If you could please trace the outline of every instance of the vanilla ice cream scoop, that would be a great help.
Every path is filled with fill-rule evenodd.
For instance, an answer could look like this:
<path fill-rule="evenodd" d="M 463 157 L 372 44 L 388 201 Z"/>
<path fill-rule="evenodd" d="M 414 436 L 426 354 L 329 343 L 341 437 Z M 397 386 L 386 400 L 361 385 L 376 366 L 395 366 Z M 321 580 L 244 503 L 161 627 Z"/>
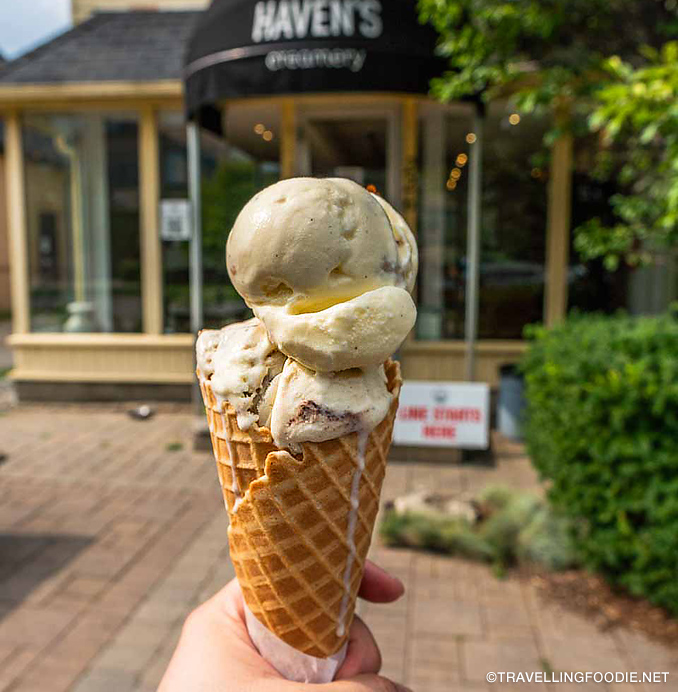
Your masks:
<path fill-rule="evenodd" d="M 367 190 L 347 179 L 294 178 L 278 182 L 255 195 L 239 214 L 229 236 L 227 246 L 227 268 L 235 288 L 251 307 L 262 305 L 288 306 L 298 313 L 316 311 L 382 286 L 397 285 L 398 248 L 389 219 L 380 204 Z"/>
<path fill-rule="evenodd" d="M 253 197 L 238 216 L 227 243 L 227 268 L 235 287 L 264 325 L 271 341 L 281 352 L 314 371 L 326 372 L 380 365 L 398 348 L 414 325 L 417 312 L 408 291 L 412 289 L 417 267 L 416 244 L 404 219 L 387 203 L 352 181 L 345 179 L 296 178 L 276 183 Z"/>
<path fill-rule="evenodd" d="M 254 312 L 266 326 L 270 338 L 279 350 L 311 369 L 323 372 L 335 371 L 359 367 L 372 367 L 381 364 L 396 351 L 414 325 L 416 318 L 416 308 L 410 294 L 402 288 L 387 286 L 363 294 L 348 301 L 342 302 L 319 312 L 296 314 L 284 308 L 269 306 L 254 307 Z"/>
<path fill-rule="evenodd" d="M 202 330 L 197 340 L 197 363 L 201 376 L 210 379 L 210 385 L 220 405 L 230 404 L 236 412 L 239 428 L 244 431 L 259 427 L 269 429 L 278 448 L 299 451 L 301 442 L 321 442 L 365 429 L 373 429 L 386 416 L 392 400 L 382 365 L 364 369 L 352 369 L 339 372 L 315 372 L 277 351 L 268 339 L 262 324 L 255 318 L 244 322 L 230 325 L 218 330 Z"/>
<path fill-rule="evenodd" d="M 385 418 L 392 401 L 392 396 L 387 387 L 387 380 L 383 365 L 365 370 L 352 369 L 334 373 L 318 373 L 304 367 L 292 359 L 287 359 L 282 374 L 277 378 L 275 395 L 268 426 L 278 447 L 299 451 L 301 442 L 319 442 L 340 437 L 363 430 L 372 430 Z"/>
<path fill-rule="evenodd" d="M 200 332 L 196 345 L 197 366 L 203 377 L 210 378 L 213 390 L 221 402 L 230 404 L 236 412 L 239 428 L 246 430 L 259 422 L 259 404 L 265 398 L 270 384 L 282 370 L 286 357 L 272 345 L 262 324 L 255 318 L 243 322 L 229 325 L 219 330 L 204 330 Z"/>
<path fill-rule="evenodd" d="M 375 194 L 374 196 L 386 213 L 391 224 L 397 247 L 398 259 L 397 273 L 400 285 L 405 288 L 411 293 L 414 288 L 418 269 L 418 250 L 415 238 L 409 226 L 401 214 L 394 209 L 390 203 L 380 196 Z"/>

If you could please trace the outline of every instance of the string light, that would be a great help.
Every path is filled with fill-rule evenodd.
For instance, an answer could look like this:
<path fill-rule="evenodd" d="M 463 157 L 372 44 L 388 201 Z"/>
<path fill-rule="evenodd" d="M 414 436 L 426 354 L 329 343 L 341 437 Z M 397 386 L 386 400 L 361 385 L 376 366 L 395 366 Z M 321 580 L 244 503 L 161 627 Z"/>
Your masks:
<path fill-rule="evenodd" d="M 259 135 L 263 135 L 266 130 L 265 124 L 259 123 L 254 126 L 254 132 Z"/>
<path fill-rule="evenodd" d="M 473 144 L 477 141 L 477 137 L 475 133 L 471 132 L 466 135 L 466 142 L 469 144 Z"/>
<path fill-rule="evenodd" d="M 270 130 L 266 130 L 263 134 L 262 136 L 265 141 L 269 142 L 273 139 L 274 135 L 273 134 Z"/>
<path fill-rule="evenodd" d="M 461 176 L 461 170 L 458 168 L 453 168 L 451 172 L 450 173 L 450 179 L 454 180 L 458 180 Z"/>
<path fill-rule="evenodd" d="M 519 124 L 521 121 L 521 116 L 517 113 L 512 113 L 509 117 L 509 123 L 514 126 Z"/>
<path fill-rule="evenodd" d="M 456 162 L 457 166 L 462 167 L 468 162 L 468 156 L 464 153 L 460 153 L 456 158 Z"/>
<path fill-rule="evenodd" d="M 457 182 L 455 180 L 449 179 L 447 180 L 446 186 L 449 191 L 453 191 L 457 186 Z"/>

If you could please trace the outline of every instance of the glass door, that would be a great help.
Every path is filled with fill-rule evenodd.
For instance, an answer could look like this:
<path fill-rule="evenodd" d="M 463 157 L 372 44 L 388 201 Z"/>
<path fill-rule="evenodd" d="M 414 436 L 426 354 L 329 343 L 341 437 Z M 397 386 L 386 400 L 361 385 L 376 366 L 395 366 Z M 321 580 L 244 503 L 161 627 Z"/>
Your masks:
<path fill-rule="evenodd" d="M 313 107 L 302 108 L 299 115 L 298 142 L 298 174 L 321 177 L 347 177 L 364 186 L 374 185 L 379 193 L 396 207 L 400 207 L 400 126 L 399 111 L 396 105 L 377 108 L 367 108 L 348 104 L 342 107 L 333 106 L 329 108 Z"/>

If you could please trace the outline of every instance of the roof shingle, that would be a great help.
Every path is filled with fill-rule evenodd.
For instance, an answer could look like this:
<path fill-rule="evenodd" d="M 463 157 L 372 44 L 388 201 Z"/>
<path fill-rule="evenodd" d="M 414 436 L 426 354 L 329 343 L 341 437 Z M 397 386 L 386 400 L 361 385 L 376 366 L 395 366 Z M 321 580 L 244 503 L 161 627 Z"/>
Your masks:
<path fill-rule="evenodd" d="M 181 79 L 185 47 L 199 11 L 131 11 L 98 13 L 88 20 L 14 61 L 5 64 L 0 70 L 0 84 L 32 84 L 110 81 L 140 81 L 174 80 Z"/>

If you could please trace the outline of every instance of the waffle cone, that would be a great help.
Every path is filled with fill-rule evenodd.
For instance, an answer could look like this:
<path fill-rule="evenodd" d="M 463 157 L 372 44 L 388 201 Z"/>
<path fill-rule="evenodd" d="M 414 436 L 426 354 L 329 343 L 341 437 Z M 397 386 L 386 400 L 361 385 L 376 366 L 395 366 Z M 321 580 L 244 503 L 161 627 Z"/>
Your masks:
<path fill-rule="evenodd" d="M 269 429 L 259 428 L 243 432 L 238 428 L 235 412 L 229 405 L 218 402 L 208 381 L 199 376 L 220 481 L 230 518 L 229 539 L 230 553 L 245 601 L 255 617 L 279 638 L 299 651 L 315 657 L 326 658 L 339 651 L 346 641 L 376 517 L 401 383 L 398 362 L 388 361 L 385 366 L 389 389 L 395 396 L 386 418 L 369 434 L 364 454 L 364 470 L 360 471 L 359 439 L 356 433 L 320 443 L 303 443 L 301 459 L 275 447 Z M 358 477 L 358 509 L 354 529 L 350 526 L 352 487 Z M 345 589 L 345 574 L 349 574 L 349 590 Z M 350 547 L 351 532 L 355 551 Z"/>

